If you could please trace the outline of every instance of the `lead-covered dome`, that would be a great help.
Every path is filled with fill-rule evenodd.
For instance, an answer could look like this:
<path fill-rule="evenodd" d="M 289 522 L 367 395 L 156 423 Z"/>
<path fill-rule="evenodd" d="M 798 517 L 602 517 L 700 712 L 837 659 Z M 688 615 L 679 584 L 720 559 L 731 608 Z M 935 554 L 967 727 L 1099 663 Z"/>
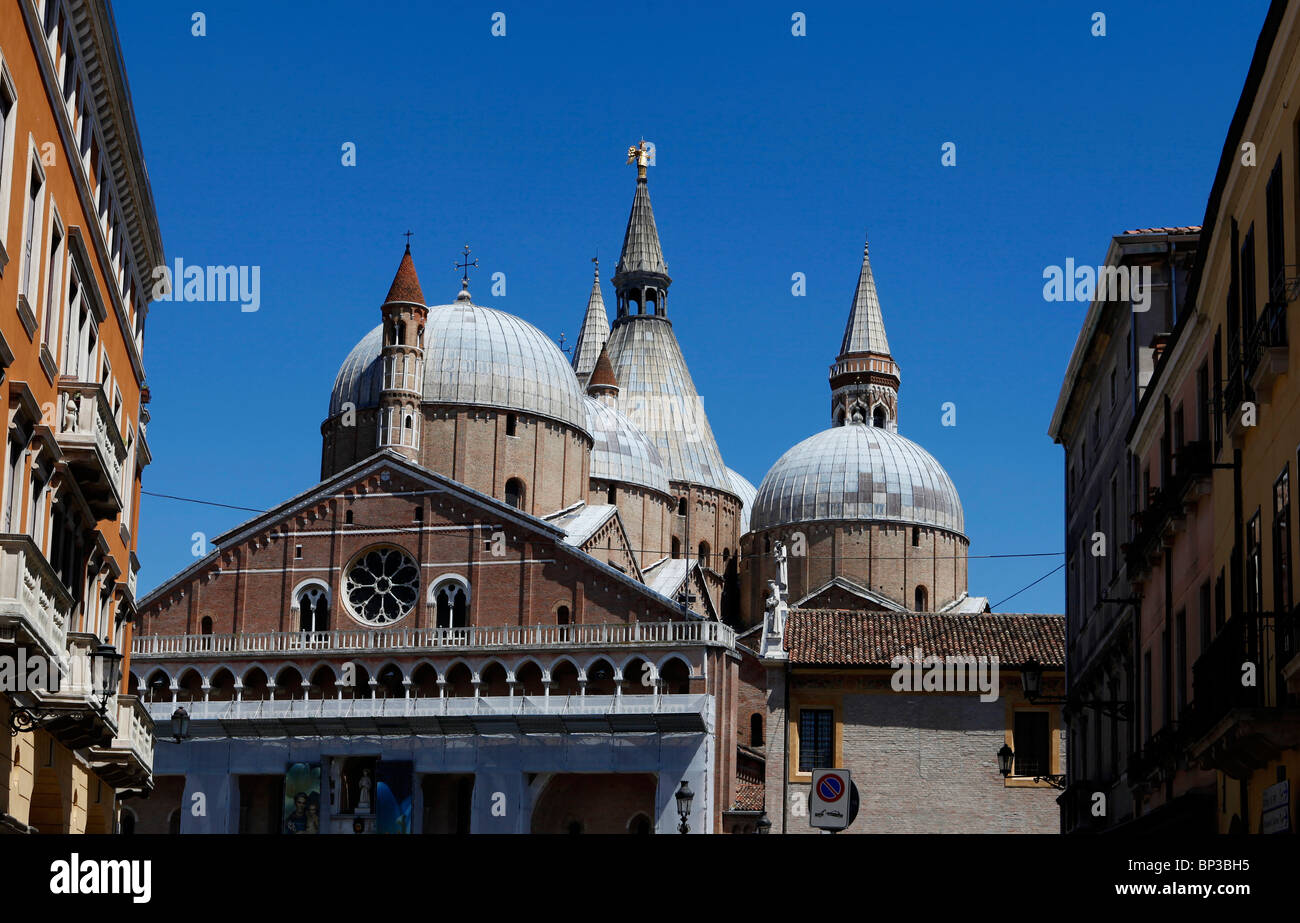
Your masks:
<path fill-rule="evenodd" d="M 802 441 L 782 455 L 763 480 L 754 503 L 749 526 L 756 531 L 789 524 L 839 520 L 887 521 L 923 525 L 963 534 L 964 520 L 958 492 L 944 469 L 929 453 L 909 439 L 882 428 L 861 424 L 851 424 L 831 428 Z"/>
<path fill-rule="evenodd" d="M 427 403 L 456 404 L 516 410 L 548 417 L 586 431 L 585 397 L 563 353 L 544 333 L 517 316 L 464 301 L 429 308 L 425 331 L 423 401 Z M 352 402 L 357 410 L 378 407 L 382 378 L 380 325 L 370 332 L 355 346 L 341 366 L 331 394 L 329 416 L 341 413 L 345 402 Z"/>
<path fill-rule="evenodd" d="M 658 453 L 651 442 L 627 417 L 596 399 L 587 396 L 584 400 L 587 411 L 587 429 L 594 439 L 590 462 L 590 479 L 627 483 L 649 488 L 665 494 L 670 494 L 668 474 Z"/>

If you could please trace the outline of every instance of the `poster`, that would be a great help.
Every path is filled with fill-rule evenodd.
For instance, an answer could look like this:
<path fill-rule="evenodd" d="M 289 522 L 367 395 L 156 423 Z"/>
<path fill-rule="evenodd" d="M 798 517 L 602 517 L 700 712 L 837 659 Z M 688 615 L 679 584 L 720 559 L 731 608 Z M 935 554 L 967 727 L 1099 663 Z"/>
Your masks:
<path fill-rule="evenodd" d="M 289 834 L 319 834 L 320 830 L 321 768 L 319 763 L 296 762 L 289 764 L 285 776 L 282 832 Z"/>
<path fill-rule="evenodd" d="M 377 832 L 381 834 L 403 834 L 412 832 L 412 797 L 413 763 L 409 761 L 384 761 L 379 762 L 377 767 L 378 779 L 376 787 Z"/>

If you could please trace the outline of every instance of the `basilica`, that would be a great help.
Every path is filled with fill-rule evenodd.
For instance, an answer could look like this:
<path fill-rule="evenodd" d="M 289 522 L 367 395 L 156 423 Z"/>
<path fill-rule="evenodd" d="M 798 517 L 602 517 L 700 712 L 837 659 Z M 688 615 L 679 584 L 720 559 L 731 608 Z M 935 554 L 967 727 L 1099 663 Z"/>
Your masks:
<path fill-rule="evenodd" d="M 782 454 L 757 488 L 724 462 L 673 328 L 669 272 L 650 200 L 645 143 L 628 150 L 637 181 L 612 285 L 612 323 L 597 266 L 571 358 L 526 319 L 476 302 L 467 272 L 450 304 L 428 303 L 408 244 L 373 322 L 340 365 L 322 425 L 321 481 L 217 538 L 211 552 L 140 600 L 128 683 L 176 746 L 159 748 L 156 792 L 128 809 L 140 832 L 747 832 L 792 826 L 790 786 L 806 783 L 811 767 L 836 765 L 856 730 L 844 690 L 807 699 L 806 717 L 787 701 L 801 670 L 873 665 L 844 654 L 882 631 L 871 618 L 913 628 L 918 640 L 960 620 L 976 620 L 972 652 L 1059 662 L 1048 623 L 1032 623 L 1033 643 L 1014 650 L 997 645 L 1027 637 L 1019 616 L 991 617 L 987 600 L 967 593 L 967 539 L 958 491 L 938 460 L 899 433 L 900 368 L 891 355 L 866 247 L 841 348 L 830 370 L 830 426 Z M 978 731 L 1000 734 L 1009 717 L 972 717 Z M 206 812 L 187 809 L 202 793 Z M 976 784 L 993 787 L 983 765 Z"/>

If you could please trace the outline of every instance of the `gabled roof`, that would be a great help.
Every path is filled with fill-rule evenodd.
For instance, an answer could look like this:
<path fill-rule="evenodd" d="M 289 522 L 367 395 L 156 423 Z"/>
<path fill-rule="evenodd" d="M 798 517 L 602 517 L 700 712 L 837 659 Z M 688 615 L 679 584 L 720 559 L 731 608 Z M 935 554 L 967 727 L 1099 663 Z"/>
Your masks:
<path fill-rule="evenodd" d="M 839 357 L 863 353 L 890 355 L 881 309 L 869 257 L 869 245 L 864 242 L 863 259 L 853 303 L 847 323 Z"/>
<path fill-rule="evenodd" d="M 383 304 L 401 302 L 425 305 L 424 297 L 413 262 L 408 243 L 389 291 Z"/>
<path fill-rule="evenodd" d="M 598 264 L 595 270 L 592 288 L 582 325 L 574 347 L 573 362 L 574 370 L 580 383 L 586 384 L 609 337 L 610 326 L 600 287 Z"/>
<path fill-rule="evenodd" d="M 793 609 L 788 617 L 784 644 L 792 665 L 889 667 L 893 658 L 901 654 L 911 658 L 918 647 L 924 656 L 995 656 L 1003 667 L 1017 667 L 1034 658 L 1046 669 L 1065 669 L 1065 620 L 1063 615 L 1014 614 L 963 615 L 905 612 L 870 612 Z"/>
<path fill-rule="evenodd" d="M 421 483 L 430 491 L 444 493 L 472 507 L 476 507 L 494 522 L 511 523 L 519 527 L 541 533 L 555 543 L 557 553 L 569 554 L 581 563 L 599 570 L 606 577 L 644 596 L 654 603 L 681 611 L 675 599 L 666 597 L 619 569 L 569 544 L 564 530 L 556 525 L 524 512 L 409 460 L 390 449 L 385 449 L 353 465 L 269 510 L 254 517 L 218 536 L 212 542 L 213 550 L 189 567 L 166 580 L 140 600 L 138 608 L 143 609 L 168 593 L 177 585 L 218 564 L 222 553 L 303 511 L 327 502 L 352 483 L 363 480 L 386 469 L 400 472 Z"/>
<path fill-rule="evenodd" d="M 792 604 L 794 608 L 800 607 L 832 588 L 839 588 L 872 604 L 887 610 L 901 611 L 903 607 L 893 600 L 885 596 L 860 585 L 842 576 L 837 575 L 819 587 Z"/>
<path fill-rule="evenodd" d="M 711 596 L 707 591 L 702 568 L 698 559 L 672 558 L 664 558 L 644 569 L 643 574 L 645 581 L 660 594 L 676 600 L 684 585 L 693 579 L 702 598 L 711 620 L 717 620 L 718 616 Z"/>

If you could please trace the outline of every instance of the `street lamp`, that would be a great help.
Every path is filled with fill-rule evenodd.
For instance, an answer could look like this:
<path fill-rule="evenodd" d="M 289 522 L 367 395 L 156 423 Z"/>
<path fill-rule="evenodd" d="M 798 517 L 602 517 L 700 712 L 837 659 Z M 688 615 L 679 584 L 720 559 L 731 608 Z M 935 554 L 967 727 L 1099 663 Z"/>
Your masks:
<path fill-rule="evenodd" d="M 1014 752 L 1010 746 L 1004 743 L 997 753 L 998 766 L 1000 774 L 1006 779 L 1012 775 L 1014 760 Z M 1066 789 L 1066 776 L 1062 774 L 1048 774 L 1033 775 L 1032 782 L 1046 782 L 1055 789 L 1062 790 Z"/>
<path fill-rule="evenodd" d="M 772 825 L 764 809 L 756 824 L 756 833 L 762 835 L 770 834 Z"/>
<path fill-rule="evenodd" d="M 683 780 L 678 790 L 675 794 L 677 809 L 681 821 L 678 833 L 685 834 L 689 833 L 688 819 L 691 811 L 694 795 L 687 781 Z"/>
<path fill-rule="evenodd" d="M 1040 696 L 1042 685 L 1042 667 L 1036 659 L 1031 658 L 1022 665 L 1021 676 L 1022 686 L 1025 697 L 1032 702 Z"/>
<path fill-rule="evenodd" d="M 113 645 L 101 643 L 96 649 L 93 655 L 95 671 L 99 686 L 98 690 L 101 708 L 105 706 L 109 698 L 116 694 L 120 679 L 120 672 L 124 656 L 118 652 Z"/>
<path fill-rule="evenodd" d="M 182 707 L 178 707 L 172 716 L 174 734 L 176 743 L 189 738 L 190 716 L 186 709 Z"/>

